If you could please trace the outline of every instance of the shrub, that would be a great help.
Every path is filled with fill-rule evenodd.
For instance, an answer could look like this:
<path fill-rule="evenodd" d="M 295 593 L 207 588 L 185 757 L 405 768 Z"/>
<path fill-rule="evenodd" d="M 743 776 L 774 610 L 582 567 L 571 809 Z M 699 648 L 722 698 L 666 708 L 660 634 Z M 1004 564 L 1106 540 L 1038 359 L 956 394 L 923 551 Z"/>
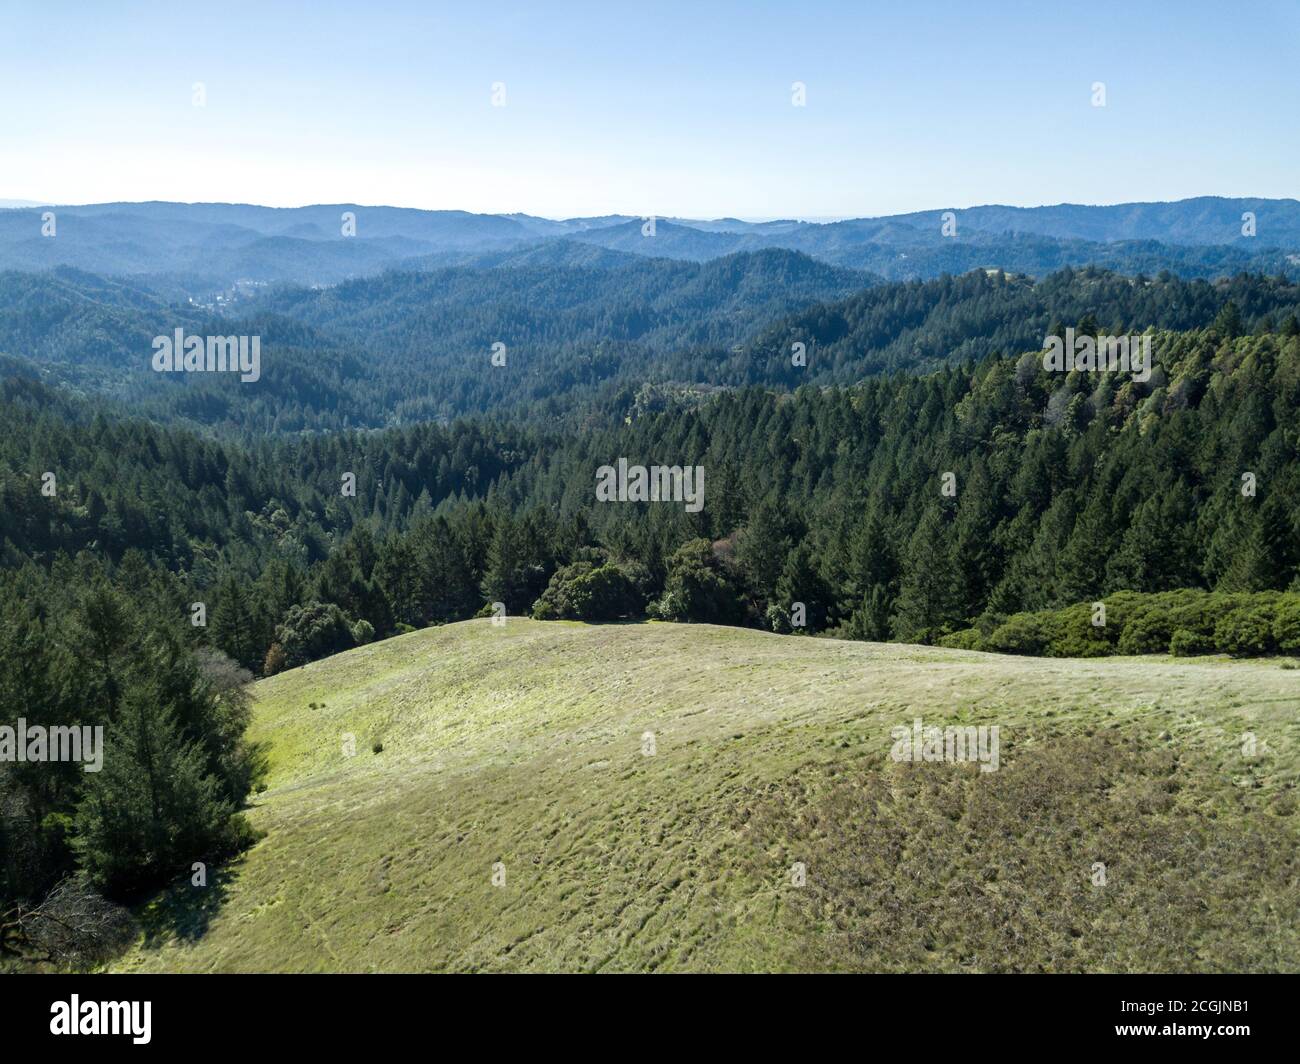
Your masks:
<path fill-rule="evenodd" d="M 1170 640 L 1169 649 L 1170 654 L 1176 657 L 1184 657 L 1210 653 L 1214 652 L 1215 646 L 1213 637 L 1183 628 L 1176 630 Z"/>
<path fill-rule="evenodd" d="M 663 597 L 648 610 L 651 616 L 659 619 L 727 624 L 736 623 L 743 614 L 743 607 L 709 541 L 699 539 L 688 542 L 678 549 L 670 559 Z"/>
<path fill-rule="evenodd" d="M 979 631 L 975 628 L 971 628 L 952 633 L 939 638 L 938 645 L 948 648 L 970 650 L 982 650 L 986 649 L 985 641 L 981 638 Z"/>
<path fill-rule="evenodd" d="M 1074 630 L 1068 630 L 1052 640 L 1048 648 L 1048 656 L 1064 658 L 1089 658 L 1111 655 L 1114 649 L 1108 640 Z"/>
<path fill-rule="evenodd" d="M 1046 614 L 1023 613 L 1014 615 L 993 631 L 988 640 L 989 647 L 999 652 L 1029 655 L 1041 655 L 1049 643 L 1051 636 L 1046 627 Z"/>
<path fill-rule="evenodd" d="M 1300 596 L 1287 595 L 1276 607 L 1273 629 L 1273 638 L 1279 650 L 1284 653 L 1293 654 L 1300 653 Z"/>
<path fill-rule="evenodd" d="M 1210 644 L 1218 621 L 1226 610 L 1237 604 L 1239 597 L 1199 592 L 1186 593 L 1178 592 L 1161 598 L 1169 598 L 1172 604 L 1168 609 L 1172 629 L 1176 632 L 1180 629 L 1200 635 Z"/>
<path fill-rule="evenodd" d="M 1273 610 L 1267 606 L 1239 608 L 1231 611 L 1219 621 L 1214 633 L 1215 646 L 1221 651 L 1235 657 L 1257 656 L 1269 653 L 1274 649 L 1273 632 Z"/>
<path fill-rule="evenodd" d="M 990 613 L 977 619 L 973 628 L 944 636 L 939 643 L 949 647 L 1057 657 L 1092 657 L 1114 653 L 1129 654 L 1173 653 L 1177 656 L 1211 653 L 1219 650 L 1239 656 L 1267 654 L 1279 649 L 1285 653 L 1300 653 L 1300 594 L 1269 591 L 1246 593 L 1208 592 L 1197 588 L 1155 593 L 1118 592 L 1106 598 L 1106 625 L 1092 625 L 1093 603 L 1082 603 L 1060 609 L 1018 614 L 1006 619 Z"/>
<path fill-rule="evenodd" d="M 533 606 L 532 615 L 537 620 L 570 619 L 589 621 L 605 621 L 641 614 L 645 601 L 638 589 L 636 575 L 622 566 L 611 563 L 596 565 L 588 561 L 579 561 L 556 571 L 546 590 Z"/>
<path fill-rule="evenodd" d="M 1153 604 L 1149 604 L 1133 613 L 1124 625 L 1117 644 L 1119 653 L 1127 655 L 1163 653 L 1168 651 L 1173 632 L 1171 617 Z"/>
<path fill-rule="evenodd" d="M 1047 649 L 1049 655 L 1055 657 L 1097 657 L 1111 654 L 1114 648 L 1108 636 L 1109 628 L 1092 624 L 1092 608 L 1090 604 L 1081 604 L 1053 613 L 1055 624 L 1048 627 L 1056 629 Z"/>

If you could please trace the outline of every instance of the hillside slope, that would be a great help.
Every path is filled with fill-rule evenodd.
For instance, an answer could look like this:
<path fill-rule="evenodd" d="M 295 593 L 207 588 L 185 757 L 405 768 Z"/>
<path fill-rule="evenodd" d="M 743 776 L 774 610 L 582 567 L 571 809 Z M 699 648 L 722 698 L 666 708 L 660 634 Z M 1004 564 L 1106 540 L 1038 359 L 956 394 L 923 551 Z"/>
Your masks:
<path fill-rule="evenodd" d="M 1143 658 L 1073 661 L 1004 657 L 933 648 L 782 637 L 744 629 L 662 624 L 593 626 L 512 618 L 501 628 L 483 620 L 434 628 L 364 647 L 260 682 L 254 737 L 268 745 L 271 784 L 251 813 L 266 838 L 203 889 L 183 883 L 143 910 L 146 938 L 119 966 L 131 970 L 233 971 L 650 970 L 1300 970 L 1296 787 L 1300 756 L 1300 673 L 1269 662 Z M 890 728 L 923 722 L 999 725 L 1000 769 L 982 774 L 974 764 L 892 762 Z M 1243 732 L 1256 736 L 1256 757 L 1242 756 Z M 795 862 L 806 864 L 806 886 L 791 884 Z M 355 735 L 355 757 L 343 756 L 344 733 Z M 492 884 L 495 863 L 504 865 L 505 885 Z"/>

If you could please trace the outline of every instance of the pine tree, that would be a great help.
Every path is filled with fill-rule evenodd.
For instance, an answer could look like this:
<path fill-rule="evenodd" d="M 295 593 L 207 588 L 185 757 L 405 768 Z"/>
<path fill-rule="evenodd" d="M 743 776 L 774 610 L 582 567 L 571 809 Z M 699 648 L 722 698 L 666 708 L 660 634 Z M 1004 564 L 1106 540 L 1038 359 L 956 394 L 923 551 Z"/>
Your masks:
<path fill-rule="evenodd" d="M 233 574 L 228 574 L 219 584 L 217 600 L 210 619 L 209 627 L 212 644 L 250 671 L 259 668 L 266 653 L 256 640 L 253 614 L 246 594 Z"/>
<path fill-rule="evenodd" d="M 102 770 L 89 775 L 85 796 L 77 808 L 73 846 L 80 863 L 95 884 L 112 895 L 122 896 L 188 868 L 191 861 L 226 853 L 234 841 L 231 806 L 221 798 L 218 782 L 204 770 L 205 756 L 199 745 L 183 741 L 170 707 L 160 702 L 146 686 L 128 691 L 118 718 L 111 724 L 105 739 Z"/>
<path fill-rule="evenodd" d="M 831 592 L 814 565 L 811 549 L 804 541 L 789 555 L 777 585 L 774 598 L 768 609 L 768 616 L 774 631 L 816 632 L 825 627 L 831 598 Z M 793 626 L 795 603 L 803 605 L 803 626 Z"/>
<path fill-rule="evenodd" d="M 742 535 L 737 550 L 737 559 L 749 587 L 762 610 L 774 594 L 792 544 L 791 525 L 782 505 L 771 499 L 765 499 L 756 509 Z"/>
<path fill-rule="evenodd" d="M 956 590 L 957 574 L 948 552 L 949 525 L 940 506 L 932 505 L 927 509 L 909 542 L 904 567 L 905 574 L 900 588 L 893 625 L 895 635 L 903 641 L 916 642 L 931 642 L 943 628 L 959 619 Z"/>

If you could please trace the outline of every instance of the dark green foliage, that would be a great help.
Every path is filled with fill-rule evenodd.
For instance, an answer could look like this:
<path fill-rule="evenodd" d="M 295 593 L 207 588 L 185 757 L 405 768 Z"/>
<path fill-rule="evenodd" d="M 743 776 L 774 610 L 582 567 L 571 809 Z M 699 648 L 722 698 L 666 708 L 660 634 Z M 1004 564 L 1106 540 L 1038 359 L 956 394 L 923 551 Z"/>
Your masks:
<path fill-rule="evenodd" d="M 167 581 L 131 554 L 112 575 L 87 555 L 56 559 L 49 573 L 33 565 L 0 573 L 0 723 L 11 725 L 20 717 L 33 725 L 104 729 L 99 771 L 87 771 L 84 761 L 0 763 L 0 908 L 10 901 L 34 902 L 69 872 L 84 873 L 85 881 L 109 895 L 124 897 L 190 872 L 191 862 L 218 860 L 248 842 L 249 834 L 237 811 L 262 772 L 261 754 L 244 740 L 250 714 L 246 685 L 252 676 L 214 648 L 196 648 L 184 603 Z"/>
<path fill-rule="evenodd" d="M 927 509 L 908 545 L 909 564 L 900 591 L 893 623 L 895 637 L 910 642 L 931 642 L 959 619 L 958 576 L 949 548 L 951 531 L 943 508 L 936 504 Z"/>
<path fill-rule="evenodd" d="M 1274 612 L 1273 640 L 1280 652 L 1285 654 L 1300 655 L 1300 595 L 1288 595 L 1279 600 L 1276 604 Z"/>
<path fill-rule="evenodd" d="M 314 601 L 304 606 L 295 605 L 289 609 L 283 623 L 276 628 L 276 642 L 282 649 L 287 667 L 291 668 L 352 648 L 356 643 L 352 624 L 337 604 Z"/>
<path fill-rule="evenodd" d="M 1214 652 L 1243 657 L 1300 651 L 1300 593 L 1232 593 L 1185 590 L 1153 594 L 1121 593 L 1100 601 L 1105 607 L 1104 624 L 1093 623 L 1100 617 L 1095 604 L 1081 604 L 1062 609 L 1017 614 L 986 628 L 978 625 L 941 638 L 943 646 L 1036 656 L 1075 657 L 1169 653 L 1179 657 Z"/>
<path fill-rule="evenodd" d="M 1216 626 L 1214 636 L 1216 648 L 1235 657 L 1259 656 L 1270 653 L 1276 648 L 1273 637 L 1274 615 L 1273 604 L 1269 603 L 1234 609 L 1224 616 Z"/>
<path fill-rule="evenodd" d="M 166 570 L 168 607 L 184 618 L 192 601 L 209 604 L 209 627 L 188 632 L 258 672 L 290 610 L 312 601 L 336 605 L 350 625 L 364 619 L 381 639 L 400 629 L 471 618 L 485 602 L 505 602 L 509 614 L 527 613 L 542 596 L 553 573 L 593 545 L 645 567 L 644 593 L 674 616 L 711 616 L 787 629 L 795 601 L 811 613 L 803 629 L 856 638 L 934 640 L 990 612 L 1009 616 L 1137 590 L 1284 590 L 1297 579 L 1298 510 L 1287 503 L 1300 493 L 1300 338 L 1269 334 L 1228 339 L 1211 331 L 1155 334 L 1153 378 L 1045 373 L 1035 354 L 946 369 L 928 377 L 897 376 L 842 390 L 803 389 L 788 397 L 746 388 L 701 401 L 668 398 L 629 423 L 593 414 L 580 434 L 472 423 L 419 426 L 383 433 L 220 444 L 171 428 L 95 416 L 20 377 L 4 380 L 3 414 L 15 430 L 0 440 L 0 558 L 52 565 L 59 553 L 91 546 L 147 583 Z M 707 472 L 704 512 L 656 504 L 599 505 L 594 502 L 594 470 L 622 454 L 632 461 L 701 464 Z M 665 600 L 671 557 L 684 543 L 702 537 L 714 544 L 708 572 L 679 573 L 675 593 L 702 591 L 703 612 Z M 1174 629 L 1152 616 L 1107 641 L 1123 652 L 1166 651 Z M 53 499 L 33 489 L 48 463 L 68 468 Z M 1242 281 L 1231 298 L 1254 314 L 1263 296 Z M 111 701 L 115 677 L 97 668 L 88 683 Z M 356 498 L 338 493 L 339 471 L 359 471 Z M 108 631 L 82 636 L 92 663 Z M 955 475 L 956 498 L 938 493 L 944 472 Z M 1087 625 L 1074 652 L 1096 653 Z M 1256 479 L 1255 495 L 1241 492 L 1246 472 Z"/>
<path fill-rule="evenodd" d="M 623 566 L 611 563 L 599 564 L 589 561 L 579 561 L 556 571 L 544 593 L 533 605 L 532 616 L 539 620 L 569 619 L 596 622 L 638 616 L 644 611 L 645 599 L 636 573 Z"/>
<path fill-rule="evenodd" d="M 1166 273 L 1145 284 L 1095 266 L 1050 272 L 1073 258 L 1054 244 L 1042 261 L 1043 237 L 1013 239 L 1009 274 L 982 270 L 994 248 L 964 239 L 910 250 L 903 271 L 933 278 L 872 285 L 872 276 L 828 265 L 791 250 L 768 248 L 699 264 L 626 256 L 609 268 L 581 262 L 524 263 L 507 268 L 453 267 L 353 279 L 326 289 L 275 286 L 225 309 L 228 319 L 118 282 L 66 270 L 40 275 L 4 274 L 0 289 L 0 353 L 38 361 L 18 366 L 111 397 L 159 419 L 270 433 L 393 427 L 487 412 L 548 424 L 561 414 L 585 415 L 591 408 L 635 417 L 656 410 L 661 395 L 704 398 L 717 388 L 852 384 L 867 376 L 899 370 L 925 370 L 1038 348 L 1053 325 L 1102 324 L 1126 331 L 1205 329 L 1217 324 L 1220 338 L 1231 338 L 1300 312 L 1300 288 L 1285 279 L 1244 272 L 1251 256 L 1232 252 L 1208 271 L 1223 280 L 1181 280 Z M 149 368 L 150 338 L 179 326 L 192 333 L 261 336 L 263 377 L 251 386 L 219 374 L 158 375 Z M 1089 244 L 1086 252 L 1118 269 L 1126 258 L 1176 253 L 1171 247 L 1129 249 Z M 1087 398 L 1070 393 L 1055 413 L 1076 430 L 1088 419 Z M 133 546 L 152 515 L 126 512 L 120 534 Z M 492 344 L 506 344 L 506 366 L 491 365 Z M 805 344 L 807 365 L 792 365 L 792 344 Z M 1296 272 L 1275 250 L 1269 267 Z M 897 267 L 897 252 L 888 250 L 883 263 Z"/>
<path fill-rule="evenodd" d="M 534 510 L 521 520 L 506 513 L 495 516 L 495 529 L 488 552 L 481 586 L 483 597 L 489 602 L 502 602 L 512 614 L 526 613 L 532 604 L 545 589 L 554 565 L 550 535 L 553 530 L 544 511 Z"/>
<path fill-rule="evenodd" d="M 826 626 L 833 595 L 829 584 L 822 578 L 816 565 L 810 545 L 806 541 L 800 544 L 787 556 L 772 602 L 768 605 L 765 617 L 768 626 L 775 631 L 789 633 L 813 633 L 823 630 Z"/>
<path fill-rule="evenodd" d="M 1179 657 L 1194 656 L 1214 652 L 1214 640 L 1199 633 L 1183 629 L 1177 629 L 1170 640 L 1169 651 L 1172 656 Z"/>
<path fill-rule="evenodd" d="M 744 614 L 738 594 L 721 561 L 707 540 L 697 539 L 683 544 L 670 558 L 663 597 L 649 607 L 650 616 L 665 620 L 727 624 L 737 623 Z"/>
<path fill-rule="evenodd" d="M 198 745 L 186 742 L 168 707 L 153 700 L 150 692 L 131 693 L 112 727 L 111 748 L 101 772 L 91 775 L 75 821 L 74 851 L 93 882 L 112 896 L 128 894 L 188 872 L 191 861 L 226 857 L 248 838 L 241 822 L 232 817 L 233 807 L 222 795 L 218 781 L 204 771 L 204 753 Z"/>

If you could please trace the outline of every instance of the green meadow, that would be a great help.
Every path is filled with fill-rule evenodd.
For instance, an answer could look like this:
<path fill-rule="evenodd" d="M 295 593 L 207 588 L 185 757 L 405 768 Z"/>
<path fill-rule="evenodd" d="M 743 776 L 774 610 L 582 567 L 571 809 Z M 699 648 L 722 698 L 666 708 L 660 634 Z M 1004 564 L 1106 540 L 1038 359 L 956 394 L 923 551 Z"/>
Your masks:
<path fill-rule="evenodd" d="M 139 971 L 1205 971 L 1300 971 L 1300 813 L 1300 671 L 1277 659 L 1173 658 L 1041 659 L 907 645 L 844 642 L 703 625 L 541 622 L 515 618 L 450 624 L 379 642 L 258 682 L 252 737 L 265 748 L 270 772 L 248 815 L 263 838 L 231 866 L 210 869 L 206 888 L 188 878 L 138 910 L 142 939 L 114 968 Z M 891 729 L 923 724 L 999 727 L 1000 766 L 891 760 Z"/>

